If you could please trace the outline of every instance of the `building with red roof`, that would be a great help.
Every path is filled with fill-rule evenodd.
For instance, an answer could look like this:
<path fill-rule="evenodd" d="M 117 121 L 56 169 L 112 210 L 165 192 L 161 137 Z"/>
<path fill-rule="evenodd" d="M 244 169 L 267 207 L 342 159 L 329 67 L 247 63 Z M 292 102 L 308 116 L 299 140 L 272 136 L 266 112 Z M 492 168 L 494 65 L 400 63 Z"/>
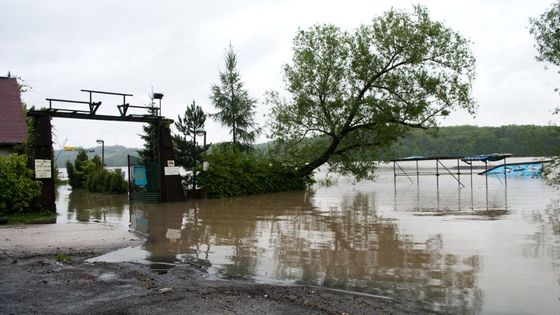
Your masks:
<path fill-rule="evenodd" d="M 16 78 L 8 77 L 0 77 L 0 155 L 7 155 L 15 151 L 13 146 L 24 143 L 27 137 L 27 131 L 26 120 L 17 80 Z"/>

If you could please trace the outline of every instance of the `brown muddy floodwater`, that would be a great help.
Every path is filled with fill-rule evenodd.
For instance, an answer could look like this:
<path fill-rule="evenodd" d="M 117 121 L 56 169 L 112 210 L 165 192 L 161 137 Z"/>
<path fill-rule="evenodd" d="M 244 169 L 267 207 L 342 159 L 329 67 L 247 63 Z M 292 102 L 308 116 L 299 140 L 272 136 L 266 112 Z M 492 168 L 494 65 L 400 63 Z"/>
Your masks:
<path fill-rule="evenodd" d="M 154 204 L 128 203 L 126 196 L 109 196 L 68 191 L 68 186 L 61 187 L 58 198 L 59 222 L 89 221 L 118 223 L 146 238 L 144 245 L 115 252 L 96 258 L 105 261 L 134 261 L 150 263 L 157 269 L 168 264 L 184 263 L 205 265 L 212 276 L 224 278 L 237 278 L 270 283 L 315 285 L 419 301 L 436 311 L 453 309 L 456 313 L 557 314 L 560 309 L 560 220 L 559 192 L 539 178 L 509 177 L 506 188 L 503 178 L 488 177 L 488 198 L 486 198 L 485 176 L 473 175 L 472 190 L 470 176 L 460 176 L 465 188 L 461 188 L 451 176 L 440 176 L 438 191 L 435 177 L 421 177 L 419 185 L 413 184 L 405 177 L 399 177 L 394 188 L 392 165 L 379 168 L 377 180 L 354 183 L 350 179 L 339 177 L 334 185 L 327 187 L 317 184 L 306 192 L 290 192 L 217 200 L 199 200 L 182 203 Z M 434 163 L 420 163 L 424 171 Z"/>

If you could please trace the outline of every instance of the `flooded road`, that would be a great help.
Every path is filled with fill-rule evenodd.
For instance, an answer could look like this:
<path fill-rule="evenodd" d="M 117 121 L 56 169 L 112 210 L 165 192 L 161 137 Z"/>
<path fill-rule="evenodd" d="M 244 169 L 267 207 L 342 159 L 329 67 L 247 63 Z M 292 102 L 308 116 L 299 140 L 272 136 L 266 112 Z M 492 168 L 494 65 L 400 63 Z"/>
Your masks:
<path fill-rule="evenodd" d="M 119 251 L 97 258 L 106 261 L 135 261 L 152 263 L 156 270 L 169 264 L 184 263 L 206 266 L 212 276 L 224 278 L 238 278 L 270 283 L 315 285 L 417 301 L 430 309 L 457 313 L 556 314 L 560 308 L 560 211 L 558 191 L 538 179 L 528 177 L 508 178 L 507 183 L 495 176 L 488 178 L 488 199 L 486 193 L 484 176 L 474 175 L 471 188 L 470 176 L 461 176 L 462 188 L 452 176 L 439 176 L 439 189 L 435 176 L 421 177 L 419 185 L 412 183 L 405 177 L 399 177 L 395 188 L 392 165 L 379 168 L 377 180 L 356 183 L 346 178 L 336 178 L 334 185 L 328 187 L 317 184 L 306 192 L 294 192 L 215 200 L 200 200 L 183 203 L 154 204 L 128 203 L 126 196 L 109 196 L 69 191 L 67 186 L 60 187 L 58 196 L 59 222 L 87 221 L 116 223 L 131 229 L 146 239 L 144 246 Z M 424 170 L 432 165 L 422 164 Z"/>

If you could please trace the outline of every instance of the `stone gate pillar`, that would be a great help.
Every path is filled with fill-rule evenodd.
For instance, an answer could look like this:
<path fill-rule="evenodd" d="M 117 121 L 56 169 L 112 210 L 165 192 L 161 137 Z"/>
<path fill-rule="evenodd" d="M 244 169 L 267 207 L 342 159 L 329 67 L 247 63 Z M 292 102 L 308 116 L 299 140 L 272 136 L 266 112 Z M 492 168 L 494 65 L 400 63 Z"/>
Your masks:
<path fill-rule="evenodd" d="M 171 202 L 184 201 L 186 200 L 184 190 L 181 183 L 181 178 L 178 172 L 178 167 L 175 167 L 175 153 L 173 147 L 170 128 L 166 124 L 162 123 L 159 128 L 159 142 L 160 180 L 161 202 Z"/>
<path fill-rule="evenodd" d="M 56 212 L 55 196 L 54 167 L 52 141 L 52 132 L 51 117 L 47 115 L 34 115 L 34 160 L 29 161 L 34 173 L 35 179 L 41 182 L 41 194 L 33 203 L 32 207 L 36 210 L 52 212 Z"/>

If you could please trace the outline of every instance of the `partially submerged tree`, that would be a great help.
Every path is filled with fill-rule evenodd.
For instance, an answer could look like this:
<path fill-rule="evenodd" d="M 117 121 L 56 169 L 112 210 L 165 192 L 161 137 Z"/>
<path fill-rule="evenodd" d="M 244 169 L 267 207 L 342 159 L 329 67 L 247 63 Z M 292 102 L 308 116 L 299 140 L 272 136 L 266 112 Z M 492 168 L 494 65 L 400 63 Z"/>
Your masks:
<path fill-rule="evenodd" d="M 224 126 L 230 129 L 230 133 L 232 136 L 232 143 L 236 146 L 247 148 L 254 142 L 259 131 L 254 121 L 255 109 L 255 105 L 256 101 L 249 96 L 248 91 L 244 89 L 237 66 L 237 59 L 236 54 L 230 44 L 225 56 L 225 70 L 219 73 L 219 84 L 213 84 L 211 87 L 211 93 L 210 97 L 214 106 L 220 111 L 210 116 L 219 122 Z"/>
<path fill-rule="evenodd" d="M 183 117 L 179 116 L 177 122 L 175 122 L 175 126 L 180 134 L 173 135 L 173 142 L 176 154 L 177 164 L 188 169 L 192 168 L 196 162 L 201 160 L 201 154 L 208 148 L 196 147 L 194 145 L 194 139 L 197 130 L 203 130 L 206 119 L 206 115 L 201 107 L 197 105 L 193 99 L 192 104 L 186 107 Z"/>
<path fill-rule="evenodd" d="M 426 9 L 416 5 L 411 13 L 393 9 L 374 19 L 371 24 L 358 27 L 354 32 L 346 32 L 333 25 L 317 25 L 307 30 L 300 30 L 294 40 L 293 57 L 292 62 L 284 67 L 287 90 L 292 96 L 288 99 L 283 98 L 276 92 L 269 93 L 269 100 L 273 105 L 271 127 L 273 137 L 277 139 L 278 147 L 299 164 L 300 175 L 308 175 L 321 165 L 328 163 L 331 171 L 354 175 L 358 179 L 369 178 L 375 166 L 374 162 L 357 163 L 350 156 L 359 154 L 361 150 L 377 150 L 386 149 L 411 128 L 426 128 L 438 125 L 436 117 L 448 115 L 450 111 L 461 108 L 474 113 L 475 106 L 471 94 L 471 87 L 475 74 L 475 60 L 469 48 L 469 42 L 452 30 L 441 23 L 431 19 Z"/>

